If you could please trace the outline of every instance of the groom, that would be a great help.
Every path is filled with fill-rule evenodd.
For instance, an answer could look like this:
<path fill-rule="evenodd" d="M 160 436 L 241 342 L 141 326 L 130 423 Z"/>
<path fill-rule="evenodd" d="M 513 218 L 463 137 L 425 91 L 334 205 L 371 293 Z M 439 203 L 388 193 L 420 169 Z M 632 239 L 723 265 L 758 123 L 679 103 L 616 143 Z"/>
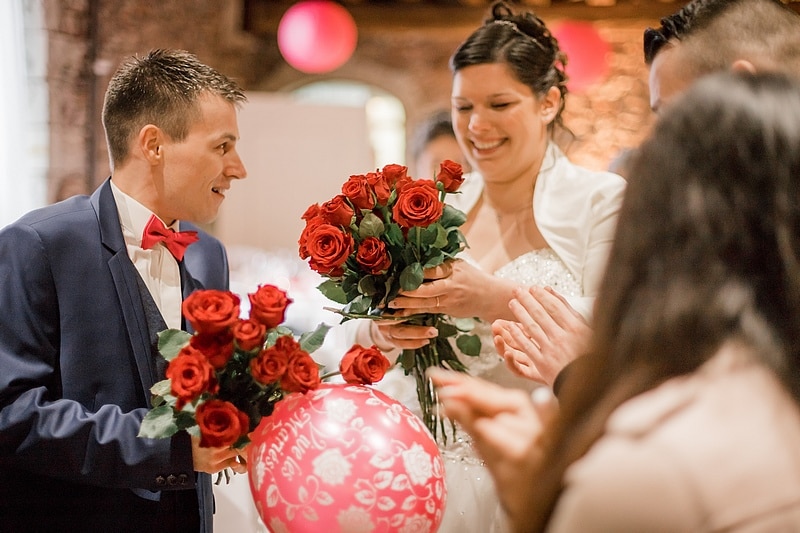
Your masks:
<path fill-rule="evenodd" d="M 194 288 L 228 289 L 227 255 L 220 242 L 191 224 L 212 222 L 232 182 L 247 176 L 235 146 L 238 139 L 237 108 L 246 98 L 237 84 L 184 51 L 154 50 L 142 58 L 130 58 L 115 72 L 106 93 L 102 114 L 113 173 L 91 196 L 76 197 L 29 213 L 0 231 L 0 477 L 0 529 L 4 531 L 211 531 L 213 506 L 210 475 L 230 466 L 241 473 L 245 468 L 231 449 L 200 448 L 198 440 L 181 431 L 169 440 L 137 438 L 140 422 L 150 406 L 150 387 L 163 377 L 154 343 L 156 332 L 167 327 L 181 328 L 181 302 Z"/>

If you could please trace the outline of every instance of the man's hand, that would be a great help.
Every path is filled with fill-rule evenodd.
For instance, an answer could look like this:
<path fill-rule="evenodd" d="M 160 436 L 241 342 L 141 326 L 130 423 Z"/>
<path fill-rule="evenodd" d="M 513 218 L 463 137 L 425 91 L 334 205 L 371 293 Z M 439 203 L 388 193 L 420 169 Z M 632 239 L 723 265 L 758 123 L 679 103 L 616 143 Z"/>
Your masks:
<path fill-rule="evenodd" d="M 223 470 L 226 468 L 230 468 L 236 473 L 242 474 L 247 472 L 247 462 L 246 464 L 247 446 L 235 449 L 228 447 L 222 448 L 200 447 L 200 437 L 191 436 L 194 471 L 214 474 Z"/>

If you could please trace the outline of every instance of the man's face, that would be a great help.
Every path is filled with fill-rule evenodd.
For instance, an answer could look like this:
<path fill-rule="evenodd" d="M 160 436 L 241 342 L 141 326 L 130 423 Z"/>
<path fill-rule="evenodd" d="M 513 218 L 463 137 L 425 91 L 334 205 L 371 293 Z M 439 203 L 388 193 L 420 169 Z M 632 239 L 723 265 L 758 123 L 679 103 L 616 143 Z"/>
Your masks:
<path fill-rule="evenodd" d="M 694 80 L 694 76 L 686 66 L 686 62 L 682 57 L 681 43 L 673 42 L 661 49 L 655 56 L 650 67 L 649 78 L 650 101 L 651 109 L 658 114 L 660 109 L 676 96 L 684 91 Z"/>
<path fill-rule="evenodd" d="M 246 177 L 246 170 L 235 148 L 239 137 L 235 105 L 218 96 L 206 95 L 200 98 L 201 117 L 191 125 L 187 137 L 179 142 L 169 141 L 165 144 L 163 189 L 160 195 L 161 206 L 159 212 L 164 220 L 182 219 L 198 223 L 206 223 L 214 220 L 232 181 Z"/>

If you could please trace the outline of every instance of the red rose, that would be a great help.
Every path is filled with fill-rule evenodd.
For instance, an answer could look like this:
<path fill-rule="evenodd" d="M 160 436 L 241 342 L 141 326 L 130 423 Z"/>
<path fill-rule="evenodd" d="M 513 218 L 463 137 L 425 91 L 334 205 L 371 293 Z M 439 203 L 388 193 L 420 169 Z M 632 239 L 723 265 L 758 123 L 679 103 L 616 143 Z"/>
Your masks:
<path fill-rule="evenodd" d="M 320 205 L 316 203 L 309 206 L 301 217 L 302 220 L 308 221 L 318 216 L 320 212 Z"/>
<path fill-rule="evenodd" d="M 290 354 L 274 346 L 272 346 L 260 352 L 257 357 L 253 358 L 250 362 L 250 368 L 251 376 L 257 381 L 265 385 L 278 381 L 286 371 Z"/>
<path fill-rule="evenodd" d="M 233 337 L 228 331 L 224 331 L 214 334 L 196 334 L 190 338 L 190 346 L 201 352 L 215 369 L 223 368 L 234 353 Z"/>
<path fill-rule="evenodd" d="M 218 400 L 208 400 L 197 407 L 195 417 L 201 433 L 200 447 L 230 447 L 249 432 L 249 416 L 238 409 L 230 402 Z"/>
<path fill-rule="evenodd" d="M 462 166 L 458 163 L 450 160 L 446 160 L 441 163 L 439 172 L 436 176 L 436 181 L 441 182 L 446 193 L 452 193 L 458 190 L 464 180 Z"/>
<path fill-rule="evenodd" d="M 299 392 L 304 393 L 309 390 L 316 389 L 320 384 L 319 367 L 307 352 L 300 350 L 294 353 L 289 360 L 286 371 L 281 379 L 281 388 L 287 392 Z"/>
<path fill-rule="evenodd" d="M 338 195 L 323 204 L 320 209 L 321 215 L 328 223 L 337 226 L 350 226 L 355 213 L 352 207 L 348 204 L 344 195 Z"/>
<path fill-rule="evenodd" d="M 371 274 L 380 274 L 386 271 L 392 263 L 392 259 L 387 250 L 385 244 L 381 239 L 374 237 L 366 237 L 360 244 L 358 248 L 356 259 L 359 265 L 366 271 Z"/>
<path fill-rule="evenodd" d="M 343 379 L 348 383 L 369 385 L 381 380 L 390 366 L 390 362 L 374 345 L 370 348 L 366 348 L 356 343 L 344 356 L 340 363 L 340 369 Z"/>
<path fill-rule="evenodd" d="M 177 397 L 176 409 L 180 410 L 185 404 L 193 401 L 205 392 L 215 392 L 216 384 L 214 377 L 214 368 L 201 352 L 189 345 L 181 349 L 179 353 L 168 365 L 166 369 L 166 377 L 171 380 L 171 390 L 173 395 Z"/>
<path fill-rule="evenodd" d="M 309 236 L 306 244 L 310 259 L 309 266 L 319 273 L 334 277 L 340 276 L 344 273 L 343 265 L 353 250 L 354 242 L 351 235 L 337 227 L 327 224 L 322 224 L 313 230 Z"/>
<path fill-rule="evenodd" d="M 371 209 L 375 207 L 375 201 L 372 188 L 369 183 L 366 176 L 362 175 L 352 175 L 342 186 L 341 191 L 357 209 Z"/>
<path fill-rule="evenodd" d="M 394 186 L 398 194 L 408 185 L 414 183 L 414 180 L 409 176 L 405 176 L 397 180 Z"/>
<path fill-rule="evenodd" d="M 183 301 L 182 308 L 183 314 L 197 333 L 216 333 L 227 329 L 239 320 L 240 308 L 240 300 L 238 296 L 228 291 L 210 290 L 197 290 L 191 294 Z"/>
<path fill-rule="evenodd" d="M 317 216 L 319 217 L 309 219 L 306 224 L 298 240 L 300 258 L 304 260 L 310 257 L 307 245 L 310 237 L 314 230 L 321 225 L 326 223 L 322 216 Z"/>
<path fill-rule="evenodd" d="M 397 182 L 407 177 L 407 167 L 397 164 L 391 164 L 384 166 L 381 172 L 385 180 L 389 187 L 394 187 Z"/>
<path fill-rule="evenodd" d="M 249 294 L 249 299 L 251 304 L 250 319 L 258 321 L 269 329 L 276 327 L 284 321 L 286 308 L 293 300 L 286 296 L 286 292 L 272 285 L 260 285 L 255 293 Z"/>
<path fill-rule="evenodd" d="M 366 175 L 367 182 L 370 184 L 376 196 L 378 203 L 384 205 L 386 204 L 391 194 L 391 187 L 384 175 L 380 172 L 371 172 Z"/>
<path fill-rule="evenodd" d="M 403 228 L 420 227 L 426 227 L 435 222 L 442 216 L 444 204 L 438 198 L 439 194 L 434 182 L 428 179 L 420 179 L 406 185 L 401 190 L 393 209 L 394 220 Z"/>
<path fill-rule="evenodd" d="M 287 358 L 296 352 L 301 350 L 299 342 L 290 335 L 280 335 L 276 340 L 274 346 L 277 349 L 287 354 Z"/>
<path fill-rule="evenodd" d="M 267 328 L 264 324 L 252 319 L 243 319 L 233 326 L 233 336 L 239 349 L 246 351 L 250 351 L 262 346 L 266 334 Z"/>

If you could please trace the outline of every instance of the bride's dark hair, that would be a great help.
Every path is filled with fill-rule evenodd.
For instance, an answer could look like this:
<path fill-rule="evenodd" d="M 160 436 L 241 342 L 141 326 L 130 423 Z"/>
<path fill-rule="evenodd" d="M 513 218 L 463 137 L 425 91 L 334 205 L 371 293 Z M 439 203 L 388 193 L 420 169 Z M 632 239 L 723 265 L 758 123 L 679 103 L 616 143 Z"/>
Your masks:
<path fill-rule="evenodd" d="M 506 2 L 500 1 L 491 6 L 490 17 L 459 46 L 450 59 L 450 68 L 454 73 L 468 66 L 483 64 L 506 63 L 519 81 L 529 87 L 535 95 L 542 96 L 552 87 L 557 87 L 561 94 L 560 108 L 552 125 L 564 126 L 561 116 L 565 103 L 567 77 L 564 70 L 567 60 L 566 56 L 560 49 L 557 41 L 541 19 L 531 12 L 515 13 Z"/>
<path fill-rule="evenodd" d="M 596 301 L 593 342 L 588 355 L 576 361 L 560 392 L 560 416 L 543 437 L 545 449 L 540 471 L 530 485 L 537 507 L 532 514 L 531 531 L 543 530 L 558 499 L 566 469 L 583 455 L 602 434 L 609 415 L 621 403 L 673 377 L 691 373 L 716 354 L 723 343 L 733 341 L 747 347 L 754 360 L 772 370 L 800 404 L 800 150 L 800 86 L 777 74 L 758 75 L 723 73 L 700 81 L 664 113 L 648 140 L 639 148 L 629 168 L 629 180 L 606 273 Z"/>

